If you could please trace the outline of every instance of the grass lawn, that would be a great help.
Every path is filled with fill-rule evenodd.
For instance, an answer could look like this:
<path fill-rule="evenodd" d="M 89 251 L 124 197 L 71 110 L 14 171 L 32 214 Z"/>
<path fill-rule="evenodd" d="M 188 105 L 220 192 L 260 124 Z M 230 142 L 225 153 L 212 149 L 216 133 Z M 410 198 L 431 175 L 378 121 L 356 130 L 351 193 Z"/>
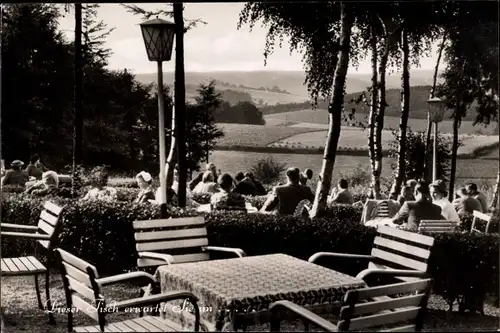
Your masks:
<path fill-rule="evenodd" d="M 263 119 L 272 121 L 274 123 L 278 122 L 307 123 L 328 124 L 328 114 L 327 110 L 317 109 L 318 110 L 307 109 L 309 110 L 304 110 L 275 114 L 265 115 Z M 460 128 L 460 132 L 464 134 L 493 134 L 496 125 L 494 122 L 487 127 L 481 126 L 473 126 L 473 121 L 462 121 Z M 419 131 L 426 130 L 427 124 L 427 119 L 418 119 L 410 118 L 408 124 L 408 126 L 414 131 Z M 384 125 L 387 129 L 392 128 L 396 129 L 399 128 L 400 117 L 385 116 L 384 121 Z M 440 133 L 452 133 L 453 123 L 451 120 L 445 120 L 439 124 L 439 129 Z M 355 116 L 357 122 L 363 122 L 367 124 L 367 114 L 356 113 Z"/>
<path fill-rule="evenodd" d="M 1 277 L 1 305 L 4 316 L 5 326 L 2 332 L 10 333 L 19 332 L 42 333 L 66 333 L 67 314 L 56 314 L 57 326 L 52 326 L 47 323 L 47 315 L 37 307 L 35 291 L 32 277 Z M 450 313 L 446 312 L 447 307 L 440 297 L 432 296 L 429 302 L 429 310 L 425 322 L 424 331 L 493 331 L 498 329 L 500 313 L 499 309 L 487 304 L 485 306 L 485 315 L 465 313 L 461 315 L 456 312 Z M 138 287 L 130 284 L 121 284 L 104 288 L 103 292 L 108 302 L 137 297 Z M 51 282 L 51 292 L 52 298 L 61 308 L 66 306 L 61 279 L 58 274 L 53 274 Z M 95 325 L 91 318 L 77 312 L 74 316 L 74 325 Z M 303 327 L 300 322 L 286 322 L 282 324 L 282 331 L 302 331 Z M 135 318 L 137 314 L 116 313 L 108 316 L 109 322 Z M 267 324 L 249 327 L 247 331 L 269 331 Z M 334 316 L 325 316 L 328 320 L 335 321 Z"/>

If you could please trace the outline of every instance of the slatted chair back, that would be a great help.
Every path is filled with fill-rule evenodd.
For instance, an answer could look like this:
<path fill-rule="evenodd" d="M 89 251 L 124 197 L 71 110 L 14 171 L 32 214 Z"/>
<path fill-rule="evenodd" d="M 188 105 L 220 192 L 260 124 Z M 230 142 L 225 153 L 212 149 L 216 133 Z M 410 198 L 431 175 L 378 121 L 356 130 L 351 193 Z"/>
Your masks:
<path fill-rule="evenodd" d="M 389 205 L 387 200 L 381 200 L 377 205 L 377 209 L 376 216 L 380 218 L 386 218 L 390 217 L 389 210 Z"/>
<path fill-rule="evenodd" d="M 295 217 L 302 217 L 305 210 L 307 213 L 307 215 L 309 215 L 308 211 L 309 213 L 308 207 L 310 207 L 311 203 L 309 200 L 306 199 L 302 200 L 297 204 L 297 205 L 293 215 Z"/>
<path fill-rule="evenodd" d="M 57 238 L 60 228 L 60 214 L 63 208 L 49 201 L 45 202 L 45 203 L 41 212 L 38 224 L 38 232 L 41 234 L 45 234 L 51 236 L 50 240 L 43 240 L 37 241 L 41 246 L 49 251 L 48 253 L 51 254 L 52 250 L 56 244 Z"/>
<path fill-rule="evenodd" d="M 423 279 L 416 281 L 393 284 L 348 291 L 345 296 L 343 305 L 340 312 L 340 319 L 338 323 L 339 331 L 355 331 L 359 330 L 368 331 L 379 331 L 412 332 L 421 331 L 425 312 L 432 285 L 432 279 Z M 388 325 L 390 329 L 386 330 Z"/>
<path fill-rule="evenodd" d="M 457 231 L 458 227 L 458 223 L 456 221 L 436 220 L 422 220 L 419 225 L 419 227 L 418 231 L 421 232 L 449 233 Z"/>
<path fill-rule="evenodd" d="M 138 252 L 147 252 L 166 253 L 173 256 L 175 263 L 181 263 L 203 261 L 210 259 L 209 254 L 203 251 L 203 247 L 208 245 L 207 231 L 205 224 L 204 217 L 191 217 L 171 219 L 166 219 L 139 221 L 135 221 L 133 225 L 135 232 L 136 248 Z M 137 264 L 139 268 L 143 268 L 162 265 L 166 265 L 164 261 L 152 259 L 139 258 Z"/>
<path fill-rule="evenodd" d="M 371 256 L 375 257 L 374 261 L 370 262 L 368 268 L 381 269 L 410 269 L 427 272 L 428 266 L 428 261 L 432 247 L 434 243 L 434 237 L 428 236 L 402 230 L 387 226 L 380 226 L 377 230 L 377 234 L 375 238 L 371 253 Z M 412 277 L 398 277 L 398 279 L 406 281 L 413 281 L 417 279 Z"/>
<path fill-rule="evenodd" d="M 471 232 L 483 233 L 487 233 L 490 232 L 491 218 L 491 216 L 481 212 L 473 210 L 473 219 L 471 227 Z M 479 221 L 483 221 L 486 222 L 484 231 L 482 231 L 478 229 L 479 225 Z"/>
<path fill-rule="evenodd" d="M 92 265 L 68 252 L 59 248 L 54 249 L 56 259 L 58 263 L 62 277 L 66 300 L 68 309 L 74 309 L 85 314 L 98 322 L 102 332 L 104 331 L 105 321 L 105 312 L 98 309 L 105 309 L 105 302 L 101 292 L 101 287 L 96 281 L 99 277 L 96 268 Z M 72 311 L 68 311 L 68 325 L 69 331 L 72 331 Z"/>

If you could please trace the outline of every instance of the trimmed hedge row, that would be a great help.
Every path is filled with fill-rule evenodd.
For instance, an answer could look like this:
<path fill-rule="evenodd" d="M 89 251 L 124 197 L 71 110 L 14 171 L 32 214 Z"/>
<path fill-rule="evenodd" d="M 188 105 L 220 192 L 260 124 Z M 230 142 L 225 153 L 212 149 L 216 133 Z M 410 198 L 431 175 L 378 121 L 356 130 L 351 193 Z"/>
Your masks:
<path fill-rule="evenodd" d="M 249 255 L 259 255 L 273 253 L 285 253 L 305 260 L 315 252 L 325 251 L 349 253 L 369 254 L 377 230 L 359 224 L 361 209 L 349 206 L 331 206 L 326 217 L 309 220 L 270 215 L 229 212 L 212 213 L 205 215 L 210 244 L 217 246 L 241 247 Z M 59 246 L 96 265 L 102 273 L 115 273 L 135 269 L 137 255 L 133 236 L 132 221 L 158 218 L 160 213 L 158 206 L 133 204 L 126 202 L 107 203 L 103 202 L 85 202 L 59 198 L 49 199 L 66 207 L 62 215 L 62 229 Z M 435 280 L 434 292 L 442 296 L 450 305 L 459 298 L 469 303 L 484 299 L 486 293 L 498 294 L 499 242 L 498 235 L 475 235 L 467 233 L 437 235 L 430 261 L 430 271 Z M 49 198 L 34 198 L 24 195 L 11 195 L 2 201 L 2 222 L 36 225 L 43 202 Z M 3 237 L 2 250 L 4 257 L 17 256 L 32 252 L 32 242 Z M 353 275 L 366 268 L 366 263 L 357 263 L 338 261 L 328 267 Z M 195 212 L 170 207 L 170 215 L 174 217 L 197 215 Z"/>

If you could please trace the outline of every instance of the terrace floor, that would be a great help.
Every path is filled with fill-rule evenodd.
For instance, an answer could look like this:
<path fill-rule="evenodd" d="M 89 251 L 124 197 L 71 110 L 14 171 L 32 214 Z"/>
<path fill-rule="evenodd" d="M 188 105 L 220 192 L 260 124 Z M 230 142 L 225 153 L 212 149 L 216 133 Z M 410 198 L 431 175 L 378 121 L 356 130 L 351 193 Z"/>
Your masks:
<path fill-rule="evenodd" d="M 4 316 L 5 326 L 2 331 L 8 333 L 20 332 L 41 333 L 61 333 L 66 332 L 67 316 L 63 314 L 56 314 L 57 326 L 52 326 L 47 323 L 47 315 L 37 307 L 36 296 L 32 277 L 1 277 L 1 309 Z M 440 297 L 432 296 L 429 302 L 429 309 L 425 324 L 424 331 L 452 331 L 456 332 L 463 331 L 495 331 L 499 329 L 500 309 L 488 304 L 485 305 L 485 315 L 471 314 L 446 313 L 447 305 Z M 137 287 L 129 284 L 122 284 L 114 286 L 106 287 L 104 293 L 108 301 L 120 300 L 137 297 Z M 53 274 L 51 278 L 51 297 L 61 307 L 65 307 L 65 301 L 62 283 L 59 274 Z M 282 324 L 282 331 L 302 331 L 303 327 L 300 321 L 286 322 Z M 76 325 L 95 325 L 92 320 L 81 313 L 76 313 L 74 323 Z M 133 318 L 134 314 L 119 313 L 108 317 L 111 322 Z M 270 331 L 267 325 L 249 327 L 247 331 Z M 336 320 L 332 317 L 325 317 L 333 322 Z M 311 326 L 311 331 L 320 331 Z"/>

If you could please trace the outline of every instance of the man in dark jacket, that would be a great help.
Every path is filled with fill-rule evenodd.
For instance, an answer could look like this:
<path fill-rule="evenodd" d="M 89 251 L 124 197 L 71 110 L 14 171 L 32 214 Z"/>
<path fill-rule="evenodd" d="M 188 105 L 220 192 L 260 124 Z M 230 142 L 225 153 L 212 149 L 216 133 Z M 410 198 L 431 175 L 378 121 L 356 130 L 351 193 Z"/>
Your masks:
<path fill-rule="evenodd" d="M 269 212 L 274 211 L 278 214 L 283 215 L 293 215 L 298 203 L 303 200 L 306 199 L 310 201 L 314 201 L 314 196 L 310 188 L 299 183 L 300 179 L 300 171 L 296 168 L 291 168 L 286 171 L 287 179 L 287 184 L 274 187 L 272 193 L 271 193 L 261 209 L 261 212 Z"/>
<path fill-rule="evenodd" d="M 430 196 L 429 187 L 424 182 L 420 182 L 416 185 L 414 194 L 417 201 L 406 201 L 393 219 L 392 222 L 399 225 L 406 223 L 403 228 L 410 231 L 417 231 L 421 220 L 440 220 L 444 219 L 441 214 L 441 207 L 434 204 L 429 200 Z"/>
<path fill-rule="evenodd" d="M 259 180 L 255 179 L 254 175 L 250 172 L 249 172 L 245 174 L 245 177 L 247 177 L 252 180 L 256 188 L 256 195 L 266 195 L 267 193 L 263 185 Z"/>
<path fill-rule="evenodd" d="M 239 172 L 236 176 L 235 178 L 236 182 L 236 186 L 234 187 L 233 192 L 242 195 L 251 196 L 255 196 L 257 192 L 257 189 L 254 183 L 248 176 L 249 175 L 245 176 L 242 172 Z"/>

